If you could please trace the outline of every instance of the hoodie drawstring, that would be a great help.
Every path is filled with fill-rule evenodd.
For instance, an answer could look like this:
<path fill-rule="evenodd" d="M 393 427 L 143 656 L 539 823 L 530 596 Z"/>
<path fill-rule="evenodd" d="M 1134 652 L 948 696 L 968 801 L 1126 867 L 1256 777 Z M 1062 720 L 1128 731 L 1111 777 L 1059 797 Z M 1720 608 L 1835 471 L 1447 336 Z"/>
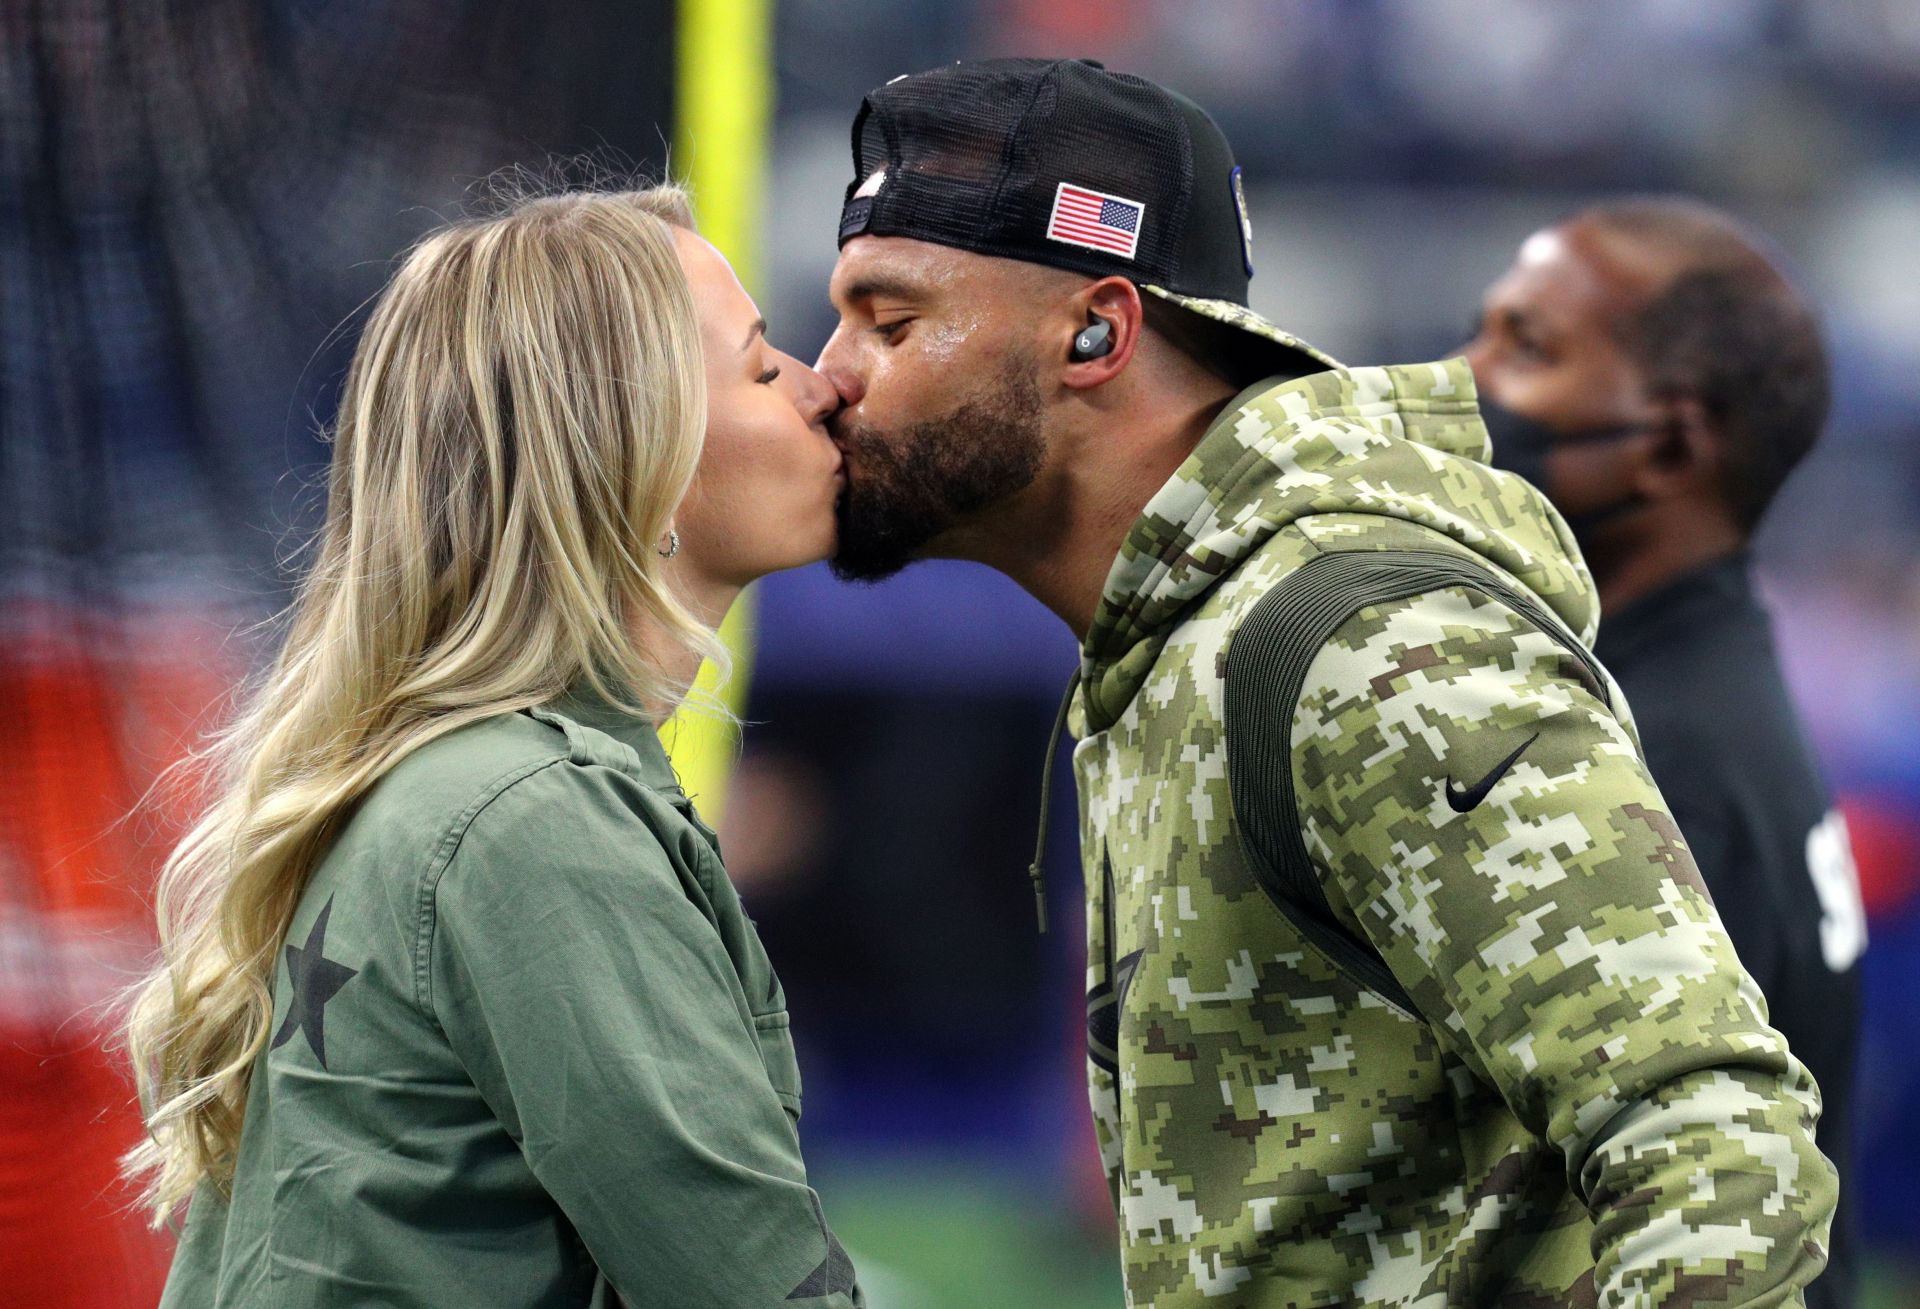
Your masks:
<path fill-rule="evenodd" d="M 1043 768 L 1042 791 L 1034 857 L 1029 869 L 1029 874 L 1034 890 L 1039 933 L 1044 935 L 1048 931 L 1044 864 L 1045 848 L 1049 825 L 1053 773 L 1059 745 L 1065 733 L 1070 708 L 1081 681 L 1081 670 L 1076 666 L 1057 712 L 1050 736 Z"/>

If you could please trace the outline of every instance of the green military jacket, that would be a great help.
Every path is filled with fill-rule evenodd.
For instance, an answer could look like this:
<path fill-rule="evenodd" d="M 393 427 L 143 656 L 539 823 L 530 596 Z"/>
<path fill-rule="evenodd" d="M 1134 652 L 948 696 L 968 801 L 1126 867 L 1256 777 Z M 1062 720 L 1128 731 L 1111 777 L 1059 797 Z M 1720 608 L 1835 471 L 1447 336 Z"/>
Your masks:
<path fill-rule="evenodd" d="M 852 1268 L 807 1184 L 796 1133 L 801 1088 L 782 989 L 722 867 L 714 839 L 681 791 L 651 726 L 581 692 L 541 709 L 497 716 L 452 732 L 409 756 L 369 792 L 316 869 L 295 911 L 274 984 L 273 1036 L 254 1068 L 230 1202 L 205 1184 L 193 1198 L 162 1304 L 167 1309 L 609 1305 L 733 1308 L 781 1304 L 841 1309 L 863 1303 Z"/>
<path fill-rule="evenodd" d="M 1452 363 L 1341 370 L 1253 389 L 1234 400 L 1131 530 L 1086 639 L 1072 717 L 1089 904 L 1089 1090 L 1121 1228 L 1127 1301 L 1137 1309 L 1327 1306 L 1785 1305 L 1822 1267 L 1836 1177 L 1813 1143 L 1817 1088 L 1771 1027 L 1640 754 L 1625 700 L 1587 650 L 1598 620 L 1591 581 L 1561 520 L 1526 482 L 1490 469 L 1470 372 Z"/>

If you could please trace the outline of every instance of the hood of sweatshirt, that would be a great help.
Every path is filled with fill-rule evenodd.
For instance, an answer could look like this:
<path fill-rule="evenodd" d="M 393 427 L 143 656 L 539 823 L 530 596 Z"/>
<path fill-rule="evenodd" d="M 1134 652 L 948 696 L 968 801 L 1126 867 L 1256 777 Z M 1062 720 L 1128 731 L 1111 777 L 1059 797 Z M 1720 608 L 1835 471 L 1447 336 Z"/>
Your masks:
<path fill-rule="evenodd" d="M 1487 465 L 1491 442 L 1479 416 L 1473 377 L 1463 359 L 1428 364 L 1340 369 L 1248 389 L 1230 401 L 1186 461 L 1145 507 L 1116 558 L 1082 650 L 1081 683 L 1087 734 L 1105 730 L 1124 712 L 1151 670 L 1171 630 L 1242 562 L 1295 520 L 1326 513 L 1385 515 L 1433 529 L 1517 579 L 1589 645 L 1598 625 L 1598 605 L 1592 579 L 1563 519 L 1529 482 Z"/>

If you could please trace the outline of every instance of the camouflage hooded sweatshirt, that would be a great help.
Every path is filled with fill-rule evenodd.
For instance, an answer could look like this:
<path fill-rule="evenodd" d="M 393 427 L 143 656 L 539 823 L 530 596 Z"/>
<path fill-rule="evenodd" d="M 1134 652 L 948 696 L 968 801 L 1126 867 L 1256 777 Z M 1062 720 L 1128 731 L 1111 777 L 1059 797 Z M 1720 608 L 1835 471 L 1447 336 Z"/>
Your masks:
<path fill-rule="evenodd" d="M 1072 711 L 1088 899 L 1090 1096 L 1121 1227 L 1128 1304 L 1145 1306 L 1791 1305 L 1821 1267 L 1837 1181 L 1813 1141 L 1818 1089 L 1772 1028 L 1647 769 L 1620 692 L 1587 652 L 1598 618 L 1591 580 L 1561 521 L 1526 482 L 1490 469 L 1470 372 L 1451 363 L 1343 370 L 1255 388 L 1235 398 L 1130 531 L 1087 637 Z"/>

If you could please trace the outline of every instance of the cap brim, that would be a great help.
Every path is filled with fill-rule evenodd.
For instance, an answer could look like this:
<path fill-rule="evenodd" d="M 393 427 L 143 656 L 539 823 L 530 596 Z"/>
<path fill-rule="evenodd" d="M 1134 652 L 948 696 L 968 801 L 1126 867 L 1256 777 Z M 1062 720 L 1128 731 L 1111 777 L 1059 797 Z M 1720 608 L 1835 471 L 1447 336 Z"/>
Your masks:
<path fill-rule="evenodd" d="M 1138 283 L 1140 289 L 1196 314 L 1249 334 L 1272 347 L 1275 371 L 1302 375 L 1344 367 L 1339 361 L 1276 326 L 1249 308 L 1230 301 L 1181 295 L 1152 284 Z"/>

